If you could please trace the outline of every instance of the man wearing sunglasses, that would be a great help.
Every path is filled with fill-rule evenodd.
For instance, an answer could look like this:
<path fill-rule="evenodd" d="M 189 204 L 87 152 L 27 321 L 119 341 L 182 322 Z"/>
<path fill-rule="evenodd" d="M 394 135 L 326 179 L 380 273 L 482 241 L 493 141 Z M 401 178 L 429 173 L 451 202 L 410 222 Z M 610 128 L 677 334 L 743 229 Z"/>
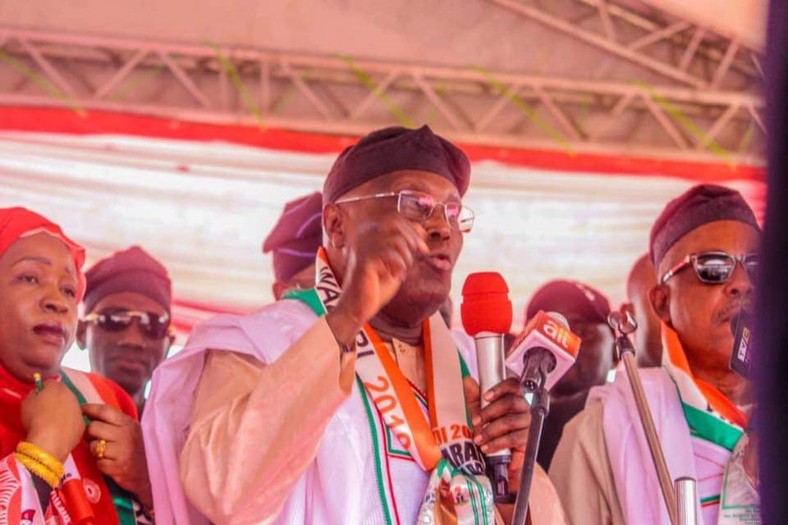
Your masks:
<path fill-rule="evenodd" d="M 144 405 L 144 390 L 153 370 L 164 358 L 173 339 L 169 331 L 171 284 L 165 268 L 139 247 L 131 247 L 96 263 L 86 274 L 86 290 L 83 298 L 84 318 L 77 325 L 77 342 L 81 349 L 88 349 L 92 371 L 115 382 L 128 393 L 141 413 Z M 86 433 L 91 443 L 90 451 L 98 460 L 97 464 L 102 473 L 111 477 L 120 485 L 136 494 L 142 494 L 148 511 L 152 510 L 152 496 L 141 426 L 137 420 L 107 405 L 89 404 L 82 409 L 90 420 Z"/>
<path fill-rule="evenodd" d="M 184 350 L 156 371 L 150 398 L 155 401 L 143 422 L 147 441 L 156 452 L 151 461 L 158 520 L 164 523 L 377 523 L 494 522 L 491 483 L 484 474 L 483 454 L 509 447 L 521 458 L 531 417 L 516 380 L 504 382 L 482 394 L 473 378 L 476 369 L 472 340 L 449 331 L 438 311 L 449 295 L 453 269 L 475 216 L 461 201 L 469 185 L 470 163 L 461 150 L 426 127 L 420 129 L 388 128 L 372 132 L 339 156 L 325 181 L 323 191 L 323 246 L 316 256 L 316 288 L 288 293 L 284 299 L 244 318 L 224 316 L 197 327 Z M 541 470 L 533 484 L 531 516 L 534 525 L 563 523 L 560 505 L 546 476 Z M 509 475 L 514 487 L 519 477 L 521 461 L 513 461 Z M 503 504 L 497 510 L 507 514 L 513 506 Z M 481 394 L 490 403 L 480 410 Z"/>
<path fill-rule="evenodd" d="M 78 327 L 77 341 L 81 348 L 88 350 L 92 371 L 110 379 L 118 384 L 133 398 L 141 414 L 145 403 L 145 390 L 154 370 L 165 358 L 174 338 L 170 328 L 171 304 L 171 282 L 165 267 L 141 248 L 134 246 L 101 260 L 86 272 L 87 287 L 84 299 L 84 316 Z"/>
<path fill-rule="evenodd" d="M 650 238 L 650 254 L 657 272 L 657 284 L 649 291 L 650 303 L 662 323 L 663 368 L 641 369 L 640 373 L 671 478 L 690 477 L 697 480 L 698 510 L 703 524 L 756 523 L 758 514 L 757 475 L 754 469 L 754 440 L 748 435 L 752 405 L 751 384 L 731 369 L 730 360 L 734 342 L 730 327 L 731 319 L 751 302 L 761 231 L 752 211 L 738 192 L 719 186 L 700 184 L 669 203 L 653 225 Z M 626 376 L 620 373 L 613 384 L 591 392 L 586 409 L 567 425 L 549 470 L 572 522 L 586 524 L 671 523 Z"/>

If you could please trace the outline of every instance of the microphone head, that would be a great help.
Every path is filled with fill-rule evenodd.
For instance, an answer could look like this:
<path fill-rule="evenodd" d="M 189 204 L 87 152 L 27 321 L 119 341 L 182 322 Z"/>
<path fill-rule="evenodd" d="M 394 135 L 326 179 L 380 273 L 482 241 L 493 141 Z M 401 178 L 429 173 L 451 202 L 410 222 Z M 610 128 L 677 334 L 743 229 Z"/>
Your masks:
<path fill-rule="evenodd" d="M 580 337 L 571 332 L 566 318 L 558 312 L 545 312 L 540 310 L 528 322 L 506 357 L 506 366 L 512 374 L 522 378 L 526 368 L 525 362 L 531 352 L 541 349 L 552 353 L 556 360 L 555 367 L 548 376 L 545 386 L 549 391 L 571 367 L 575 363 L 581 343 Z"/>
<path fill-rule="evenodd" d="M 744 308 L 733 316 L 730 322 L 730 329 L 734 339 L 734 343 L 730 361 L 730 368 L 745 378 L 750 378 L 752 374 L 751 372 L 753 355 L 756 353 L 755 343 L 752 331 L 754 320 L 752 316 L 752 312 Z"/>
<path fill-rule="evenodd" d="M 481 332 L 488 332 L 500 334 L 507 334 L 511 327 L 513 316 L 512 304 L 508 296 L 509 289 L 503 277 L 498 272 L 477 272 L 469 275 L 464 283 L 462 293 L 461 316 L 464 329 L 467 334 L 474 336 Z"/>
<path fill-rule="evenodd" d="M 732 316 L 729 322 L 729 326 L 732 336 L 736 338 L 741 329 L 743 323 L 746 325 L 750 324 L 753 312 L 750 305 L 746 305 Z"/>

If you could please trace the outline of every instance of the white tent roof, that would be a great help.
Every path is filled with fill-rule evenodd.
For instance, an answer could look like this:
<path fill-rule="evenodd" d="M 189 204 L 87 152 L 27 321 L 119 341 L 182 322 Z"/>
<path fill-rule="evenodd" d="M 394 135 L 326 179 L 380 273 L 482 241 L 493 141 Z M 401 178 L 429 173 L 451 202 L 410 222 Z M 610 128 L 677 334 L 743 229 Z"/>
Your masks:
<path fill-rule="evenodd" d="M 89 264 L 117 250 L 138 243 L 162 259 L 173 275 L 176 298 L 185 306 L 180 314 L 191 315 L 194 304 L 217 310 L 253 309 L 271 301 L 272 274 L 269 257 L 260 254 L 261 241 L 274 225 L 286 201 L 322 188 L 323 180 L 336 155 L 276 151 L 225 144 L 110 136 L 86 136 L 0 132 L 0 206 L 25 205 L 61 223 L 67 233 L 88 248 Z M 566 173 L 545 169 L 518 168 L 491 161 L 473 163 L 472 185 L 464 201 L 477 215 L 474 231 L 467 235 L 453 284 L 454 306 L 459 306 L 463 280 L 470 272 L 495 270 L 502 273 L 510 285 L 516 320 L 520 318 L 528 298 L 542 283 L 555 278 L 575 278 L 600 288 L 616 303 L 624 298 L 624 280 L 634 260 L 647 251 L 649 227 L 666 202 L 695 183 L 659 175 L 631 177 L 604 173 Z M 727 181 L 744 194 L 761 218 L 764 211 L 764 185 L 758 181 Z"/>

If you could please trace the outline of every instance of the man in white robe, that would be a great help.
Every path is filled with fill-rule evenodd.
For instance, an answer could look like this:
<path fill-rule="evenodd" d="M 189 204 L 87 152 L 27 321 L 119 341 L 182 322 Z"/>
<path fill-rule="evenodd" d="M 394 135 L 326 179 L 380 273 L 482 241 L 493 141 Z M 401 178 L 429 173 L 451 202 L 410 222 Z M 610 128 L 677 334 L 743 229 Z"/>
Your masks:
<path fill-rule="evenodd" d="M 750 383 L 729 367 L 734 342 L 730 326 L 731 318 L 750 303 L 761 231 L 751 210 L 739 193 L 721 186 L 698 185 L 668 204 L 651 229 L 651 256 L 657 271 L 658 283 L 650 292 L 651 304 L 662 322 L 663 368 L 641 369 L 643 384 L 672 479 L 687 476 L 697 479 L 698 513 L 705 525 L 757 523 L 756 475 L 751 468 L 754 448 L 746 433 L 752 404 Z M 626 374 L 621 373 L 613 385 L 593 389 L 585 410 L 567 424 L 549 470 L 572 524 L 670 524 L 666 508 Z"/>
<path fill-rule="evenodd" d="M 244 317 L 223 316 L 196 328 L 185 350 L 157 372 L 150 398 L 156 400 L 144 423 L 151 459 L 158 523 L 264 523 L 411 524 L 420 519 L 489 523 L 511 513 L 511 505 L 492 506 L 489 483 L 480 471 L 481 453 L 512 447 L 520 461 L 512 461 L 509 477 L 515 490 L 531 417 L 516 380 L 505 381 L 488 391 L 479 393 L 470 339 L 451 334 L 437 312 L 448 296 L 453 268 L 474 215 L 460 203 L 469 182 L 469 162 L 461 151 L 425 127 L 418 130 L 390 128 L 374 132 L 340 155 L 324 184 L 324 248 L 318 255 L 317 286 Z M 563 512 L 548 478 L 539 471 L 531 498 L 531 521 L 535 524 L 563 524 Z M 491 402 L 480 411 L 480 394 Z"/>

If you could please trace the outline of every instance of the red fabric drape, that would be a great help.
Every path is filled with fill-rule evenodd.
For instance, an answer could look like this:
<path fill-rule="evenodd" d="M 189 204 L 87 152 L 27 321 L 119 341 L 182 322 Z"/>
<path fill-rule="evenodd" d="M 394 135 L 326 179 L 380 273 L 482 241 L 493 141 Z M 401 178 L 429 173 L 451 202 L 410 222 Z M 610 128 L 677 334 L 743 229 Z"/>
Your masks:
<path fill-rule="evenodd" d="M 186 140 L 221 140 L 233 143 L 275 149 L 314 153 L 337 153 L 356 142 L 357 137 L 311 133 L 238 125 L 224 125 L 179 121 L 165 118 L 92 110 L 81 113 L 69 109 L 25 107 L 2 107 L 0 111 L 0 129 L 43 132 L 83 134 L 122 134 Z M 651 175 L 671 176 L 703 182 L 722 182 L 734 180 L 764 180 L 765 171 L 764 167 L 747 165 L 731 166 L 722 159 L 717 163 L 706 163 L 638 157 L 617 156 L 534 149 L 522 149 L 460 144 L 472 161 L 493 160 L 509 164 L 556 171 L 619 174 L 628 176 Z"/>

